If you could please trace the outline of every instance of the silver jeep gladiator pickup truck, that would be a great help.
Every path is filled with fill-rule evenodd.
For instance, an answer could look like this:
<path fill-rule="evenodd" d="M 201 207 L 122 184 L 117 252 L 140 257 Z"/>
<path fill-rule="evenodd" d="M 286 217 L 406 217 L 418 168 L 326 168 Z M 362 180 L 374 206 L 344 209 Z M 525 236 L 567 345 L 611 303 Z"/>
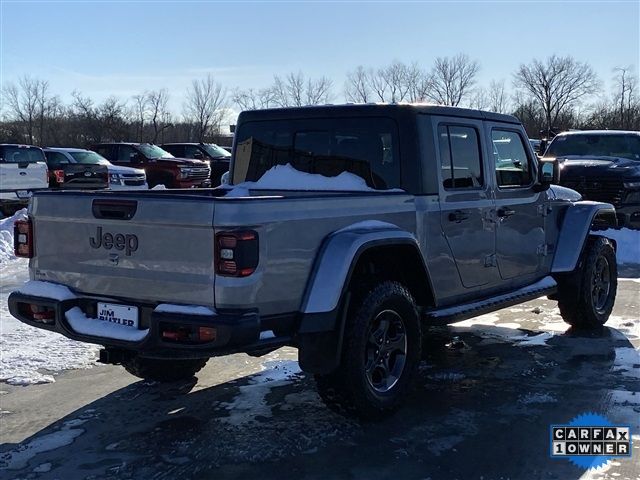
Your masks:
<path fill-rule="evenodd" d="M 320 393 L 328 404 L 364 417 L 374 417 L 396 408 L 410 384 L 421 357 L 422 332 L 425 326 L 451 323 L 543 296 L 557 299 L 563 318 L 574 327 L 589 328 L 604 325 L 612 310 L 617 286 L 615 242 L 589 231 L 616 224 L 615 210 L 610 204 L 582 201 L 575 191 L 551 185 L 559 180 L 558 163 L 538 160 L 519 121 L 511 116 L 458 108 L 422 105 L 346 105 L 241 112 L 238 121 L 228 185 L 217 189 L 134 192 L 48 192 L 34 194 L 27 220 L 16 223 L 16 254 L 30 258 L 30 281 L 9 297 L 10 312 L 24 323 L 102 346 L 100 361 L 121 365 L 141 378 L 169 381 L 192 377 L 210 357 L 240 352 L 259 356 L 287 344 L 298 348 L 300 368 L 315 375 Z"/>

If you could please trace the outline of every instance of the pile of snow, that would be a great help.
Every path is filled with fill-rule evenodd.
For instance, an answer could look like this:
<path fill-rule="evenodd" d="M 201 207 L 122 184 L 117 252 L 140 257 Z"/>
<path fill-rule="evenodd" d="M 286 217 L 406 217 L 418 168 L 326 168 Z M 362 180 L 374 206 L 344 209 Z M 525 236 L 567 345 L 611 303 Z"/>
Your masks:
<path fill-rule="evenodd" d="M 285 165 L 276 165 L 262 175 L 261 179 L 254 182 L 243 182 L 233 187 L 226 196 L 231 197 L 238 197 L 249 196 L 249 189 L 284 190 L 325 191 L 376 191 L 368 186 L 363 178 L 348 172 L 343 172 L 331 178 L 320 174 L 312 174 L 299 171 L 289 164 Z"/>
<path fill-rule="evenodd" d="M 151 188 L 151 190 L 165 190 L 168 188 L 163 184 L 158 184 Z"/>
<path fill-rule="evenodd" d="M 0 274 L 3 280 L 0 293 L 0 380 L 15 385 L 26 385 L 55 382 L 53 373 L 66 370 L 88 368 L 94 365 L 99 347 L 92 345 L 74 341 L 56 333 L 35 328 L 22 323 L 12 317 L 8 310 L 7 297 L 12 290 L 19 290 L 29 294 L 61 299 L 73 298 L 73 293 L 65 287 L 45 282 L 29 282 L 23 284 L 28 278 L 28 269 L 18 262 L 11 262 L 0 269 Z"/>
<path fill-rule="evenodd" d="M 627 228 L 623 228 L 619 230 L 611 229 L 601 232 L 592 232 L 594 233 L 615 240 L 617 245 L 617 264 L 640 264 L 640 230 L 631 230 Z"/>
<path fill-rule="evenodd" d="M 149 334 L 149 329 L 142 330 L 128 327 L 124 327 L 118 324 L 107 321 L 102 321 L 95 318 L 87 317 L 79 307 L 73 307 L 64 314 L 71 328 L 76 332 L 80 334 L 126 341 L 137 342 L 145 338 Z"/>
<path fill-rule="evenodd" d="M 22 286 L 20 287 L 19 292 L 25 295 L 40 297 L 61 301 L 69 300 L 77 298 L 73 292 L 68 287 L 55 283 L 43 281 L 32 280 L 27 282 Z"/>
<path fill-rule="evenodd" d="M 53 373 L 67 370 L 89 368 L 95 364 L 99 347 L 74 341 L 55 333 L 35 328 L 19 322 L 9 314 L 6 304 L 6 295 L 1 295 L 0 320 L 2 334 L 0 338 L 0 380 L 14 385 L 29 385 L 41 383 L 50 383 L 55 381 Z"/>
<path fill-rule="evenodd" d="M 0 264 L 3 264 L 10 260 L 15 258 L 14 251 L 14 239 L 13 234 L 14 224 L 16 220 L 27 219 L 27 208 L 20 210 L 10 217 L 0 220 Z"/>

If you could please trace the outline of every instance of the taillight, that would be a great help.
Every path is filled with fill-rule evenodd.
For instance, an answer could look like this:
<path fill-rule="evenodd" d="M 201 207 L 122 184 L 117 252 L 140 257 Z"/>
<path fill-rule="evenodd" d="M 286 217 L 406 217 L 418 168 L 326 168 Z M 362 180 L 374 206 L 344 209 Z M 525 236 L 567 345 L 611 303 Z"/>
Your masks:
<path fill-rule="evenodd" d="M 258 264 L 259 257 L 258 242 L 258 234 L 254 231 L 229 231 L 216 234 L 216 270 L 219 275 L 239 277 L 245 277 L 251 275 L 255 270 Z"/>
<path fill-rule="evenodd" d="M 32 223 L 30 219 L 24 220 L 17 220 L 14 225 L 14 252 L 17 257 L 32 258 L 33 256 L 33 232 Z"/>
<path fill-rule="evenodd" d="M 58 184 L 63 184 L 65 180 L 64 170 L 55 170 L 53 171 L 55 179 Z"/>

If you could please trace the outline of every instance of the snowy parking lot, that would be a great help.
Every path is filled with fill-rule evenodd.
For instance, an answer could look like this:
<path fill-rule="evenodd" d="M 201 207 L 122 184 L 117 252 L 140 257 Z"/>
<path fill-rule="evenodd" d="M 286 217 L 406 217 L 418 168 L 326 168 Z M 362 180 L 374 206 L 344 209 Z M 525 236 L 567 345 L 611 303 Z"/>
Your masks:
<path fill-rule="evenodd" d="M 429 329 L 418 383 L 403 410 L 379 423 L 361 424 L 343 417 L 326 408 L 314 390 L 313 379 L 298 370 L 295 349 L 283 348 L 259 359 L 240 354 L 211 360 L 195 381 L 166 385 L 140 381 L 119 367 L 96 365 L 97 348 L 23 325 L 8 314 L 7 295 L 28 280 L 27 262 L 11 256 L 10 220 L 0 222 L 0 320 L 1 324 L 0 405 L 1 432 L 0 469 L 3 478 L 282 478 L 284 466 L 291 478 L 598 478 L 635 479 L 640 471 L 640 322 L 640 250 L 639 233 L 623 230 L 612 233 L 619 245 L 620 277 L 616 306 L 605 330 L 587 335 L 572 331 L 561 319 L 554 301 L 541 299 L 446 327 Z M 632 425 L 635 451 L 630 459 L 618 460 L 595 472 L 586 472 L 568 462 L 548 458 L 548 430 L 551 423 L 566 423 L 578 414 L 591 411 L 605 414 L 612 422 Z"/>

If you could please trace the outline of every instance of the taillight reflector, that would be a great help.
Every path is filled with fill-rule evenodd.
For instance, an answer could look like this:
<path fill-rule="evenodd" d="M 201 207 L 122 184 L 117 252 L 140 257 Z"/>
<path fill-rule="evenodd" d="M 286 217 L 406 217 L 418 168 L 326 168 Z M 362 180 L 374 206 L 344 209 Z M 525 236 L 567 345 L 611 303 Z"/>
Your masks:
<path fill-rule="evenodd" d="M 31 219 L 27 219 L 25 220 L 17 220 L 14 224 L 14 252 L 17 257 L 29 258 L 33 258 L 33 231 Z"/>
<path fill-rule="evenodd" d="M 53 170 L 54 175 L 55 179 L 58 184 L 63 184 L 65 180 L 65 175 L 63 170 Z"/>
<path fill-rule="evenodd" d="M 251 275 L 255 270 L 258 264 L 259 257 L 258 240 L 258 236 L 257 232 L 251 230 L 249 231 L 229 231 L 216 234 L 216 270 L 219 275 L 238 277 L 245 277 Z"/>

